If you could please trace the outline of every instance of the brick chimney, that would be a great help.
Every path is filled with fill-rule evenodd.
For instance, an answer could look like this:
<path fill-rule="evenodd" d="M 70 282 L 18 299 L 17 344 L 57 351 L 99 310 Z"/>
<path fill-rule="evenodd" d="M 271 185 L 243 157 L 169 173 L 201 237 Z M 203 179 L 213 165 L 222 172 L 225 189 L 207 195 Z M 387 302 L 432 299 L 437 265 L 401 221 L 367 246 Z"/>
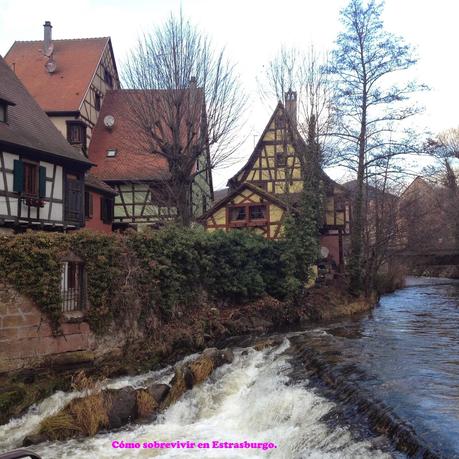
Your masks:
<path fill-rule="evenodd" d="M 296 127 L 297 123 L 297 93 L 290 88 L 284 95 L 285 99 L 285 109 L 289 116 L 294 126 Z"/>
<path fill-rule="evenodd" d="M 52 53 L 53 49 L 52 38 L 52 26 L 50 21 L 45 21 L 44 28 L 44 29 L 43 52 L 45 56 L 50 57 Z"/>

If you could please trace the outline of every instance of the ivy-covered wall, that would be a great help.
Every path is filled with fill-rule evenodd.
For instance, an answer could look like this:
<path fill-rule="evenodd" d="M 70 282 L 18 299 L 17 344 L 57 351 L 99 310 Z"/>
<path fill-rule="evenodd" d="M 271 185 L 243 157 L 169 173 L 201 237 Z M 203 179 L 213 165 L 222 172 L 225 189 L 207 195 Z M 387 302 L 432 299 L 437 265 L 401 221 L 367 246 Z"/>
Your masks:
<path fill-rule="evenodd" d="M 86 274 L 87 306 L 85 312 L 85 319 L 94 333 L 104 335 L 113 324 L 141 326 L 146 333 L 163 322 L 205 301 L 220 306 L 230 303 L 243 303 L 267 295 L 280 299 L 285 297 L 285 268 L 282 261 L 282 242 L 271 241 L 242 231 L 225 233 L 221 232 L 207 233 L 201 230 L 168 228 L 160 231 L 152 232 L 117 234 L 105 234 L 83 231 L 64 234 L 40 232 L 30 232 L 13 236 L 0 236 L 0 275 L 3 280 L 21 293 L 31 298 L 50 321 L 57 336 L 60 332 L 62 318 L 60 293 L 61 277 L 61 258 L 70 252 L 82 260 Z"/>

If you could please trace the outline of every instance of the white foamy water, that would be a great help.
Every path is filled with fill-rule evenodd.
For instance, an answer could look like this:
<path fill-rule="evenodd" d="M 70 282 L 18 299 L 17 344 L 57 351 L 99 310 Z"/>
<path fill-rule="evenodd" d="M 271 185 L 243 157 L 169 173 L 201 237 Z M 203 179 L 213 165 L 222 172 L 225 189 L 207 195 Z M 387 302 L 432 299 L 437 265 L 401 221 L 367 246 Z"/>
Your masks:
<path fill-rule="evenodd" d="M 289 346 L 287 340 L 275 350 L 236 352 L 234 363 L 219 368 L 208 381 L 186 393 L 184 397 L 150 424 L 134 425 L 120 431 L 102 434 L 90 439 L 44 444 L 33 448 L 45 459 L 158 457 L 165 458 L 262 458 L 389 458 L 388 454 L 372 449 L 369 442 L 356 441 L 345 427 L 330 428 L 320 419 L 334 407 L 332 403 L 299 385 L 289 384 L 287 374 L 290 367 L 286 356 L 281 353 Z M 112 449 L 112 442 L 117 441 L 146 443 L 151 442 L 170 442 L 179 440 L 194 442 L 196 446 L 191 449 Z M 196 444 L 207 442 L 211 446 L 214 440 L 226 442 L 274 443 L 278 448 L 264 451 L 260 449 L 199 449 Z M 58 410 L 71 396 L 56 395 L 43 402 L 48 408 L 43 407 L 40 418 Z M 0 433 L 0 451 L 3 440 L 13 431 L 19 440 L 19 431 L 24 435 L 30 432 L 32 426 L 38 423 L 23 421 L 22 428 L 16 429 L 11 425 L 4 426 Z M 166 374 L 150 375 L 146 379 L 164 379 Z M 23 418 L 33 418 L 33 414 L 29 413 Z"/>

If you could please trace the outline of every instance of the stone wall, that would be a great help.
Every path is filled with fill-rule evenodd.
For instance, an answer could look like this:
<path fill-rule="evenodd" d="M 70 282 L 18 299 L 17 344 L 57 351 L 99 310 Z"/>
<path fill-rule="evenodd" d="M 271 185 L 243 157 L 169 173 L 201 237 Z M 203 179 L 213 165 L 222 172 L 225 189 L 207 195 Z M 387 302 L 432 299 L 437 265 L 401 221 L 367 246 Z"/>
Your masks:
<path fill-rule="evenodd" d="M 44 364 L 55 356 L 82 351 L 94 350 L 96 346 L 95 337 L 91 332 L 88 324 L 77 317 L 70 318 L 61 324 L 62 335 L 53 337 L 52 329 L 48 320 L 40 311 L 30 299 L 22 295 L 9 286 L 0 282 L 0 373 L 8 371 L 39 366 Z"/>

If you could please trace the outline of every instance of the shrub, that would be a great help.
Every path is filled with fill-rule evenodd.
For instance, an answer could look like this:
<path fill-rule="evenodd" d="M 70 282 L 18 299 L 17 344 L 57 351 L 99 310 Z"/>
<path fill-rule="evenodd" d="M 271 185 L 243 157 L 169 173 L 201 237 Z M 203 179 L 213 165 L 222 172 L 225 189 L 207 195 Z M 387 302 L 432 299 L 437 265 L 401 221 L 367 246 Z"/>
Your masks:
<path fill-rule="evenodd" d="M 268 295 L 283 299 L 286 295 L 285 264 L 282 258 L 282 244 L 244 231 L 206 233 L 199 229 L 185 229 L 169 227 L 159 231 L 131 232 L 124 234 L 104 234 L 87 231 L 81 231 L 65 234 L 30 232 L 2 239 L 0 246 L 0 274 L 21 292 L 29 295 L 57 327 L 61 314 L 60 284 L 61 280 L 60 257 L 70 251 L 83 260 L 86 273 L 88 302 L 87 319 L 92 329 L 98 333 L 108 332 L 108 325 L 114 322 L 127 326 L 129 318 L 148 327 L 150 318 L 168 319 L 174 315 L 177 308 L 192 308 L 207 297 L 211 300 L 241 303 Z"/>

